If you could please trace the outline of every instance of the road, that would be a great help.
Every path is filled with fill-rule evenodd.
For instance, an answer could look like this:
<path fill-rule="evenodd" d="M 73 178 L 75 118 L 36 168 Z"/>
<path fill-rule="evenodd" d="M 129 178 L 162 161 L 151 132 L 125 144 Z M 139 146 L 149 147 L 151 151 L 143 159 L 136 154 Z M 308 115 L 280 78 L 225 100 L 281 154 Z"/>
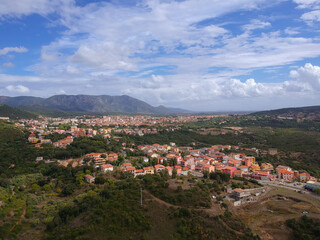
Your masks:
<path fill-rule="evenodd" d="M 258 182 L 263 185 L 275 186 L 276 187 L 289 189 L 295 191 L 301 191 L 301 193 L 306 194 L 315 198 L 319 200 L 320 200 L 320 196 L 313 193 L 304 189 L 305 185 L 305 183 L 301 183 L 301 185 L 297 185 L 296 183 L 283 183 L 283 185 L 278 182 L 274 182 L 267 180 L 259 180 Z"/>

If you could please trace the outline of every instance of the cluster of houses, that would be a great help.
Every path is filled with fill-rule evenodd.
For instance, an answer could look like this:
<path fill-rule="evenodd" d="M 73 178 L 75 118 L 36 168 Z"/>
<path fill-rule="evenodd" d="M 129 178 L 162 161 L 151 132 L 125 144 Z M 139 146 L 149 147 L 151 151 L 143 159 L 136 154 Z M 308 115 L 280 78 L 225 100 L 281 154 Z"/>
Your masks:
<path fill-rule="evenodd" d="M 87 116 L 72 118 L 49 118 L 40 116 L 40 119 L 22 119 L 15 123 L 16 126 L 23 127 L 28 126 L 29 130 L 31 133 L 29 137 L 29 142 L 37 144 L 37 147 L 40 147 L 42 143 L 52 143 L 50 139 L 46 139 L 46 135 L 55 133 L 62 134 L 68 134 L 74 137 L 92 137 L 98 134 L 102 134 L 106 139 L 111 137 L 111 131 L 117 133 L 121 133 L 129 135 L 137 135 L 142 136 L 146 134 L 155 134 L 164 131 L 174 131 L 182 128 L 176 124 L 201 121 L 207 121 L 217 116 L 212 115 L 204 116 L 193 115 L 187 116 L 144 116 L 140 115 L 132 116 L 120 115 L 122 116 L 105 116 L 97 118 L 89 118 Z M 59 141 L 53 146 L 65 148 L 68 143 L 63 141 Z M 64 129 L 59 127 L 65 125 L 71 126 L 70 129 Z M 138 127 L 142 125 L 146 127 Z"/>
<path fill-rule="evenodd" d="M 56 147 L 61 148 L 65 148 L 73 142 L 73 136 L 67 136 L 67 137 L 61 140 L 57 140 L 59 141 L 53 143 L 53 146 Z"/>
<path fill-rule="evenodd" d="M 166 125 L 161 125 L 161 128 L 154 127 L 152 128 L 123 128 L 115 129 L 114 132 L 128 135 L 134 135 L 143 136 L 149 134 L 157 134 L 160 132 L 166 131 L 168 132 L 172 132 L 176 130 L 180 130 L 182 128 L 179 126 L 168 124 L 164 124 Z"/>
<path fill-rule="evenodd" d="M 95 167 L 102 167 L 100 166 L 107 164 L 105 163 L 110 162 L 117 161 L 118 159 L 118 154 L 116 153 L 110 153 L 104 152 L 106 153 L 94 153 L 86 154 L 84 157 L 84 159 L 88 159 L 88 162 L 90 162 L 92 161 Z"/>
<path fill-rule="evenodd" d="M 275 180 L 292 182 L 297 181 L 306 182 L 310 180 L 316 180 L 310 174 L 293 170 L 289 167 L 280 165 L 274 169 L 273 165 L 269 163 L 257 163 L 255 157 L 246 155 L 242 153 L 232 153 L 226 154 L 221 151 L 225 150 L 240 149 L 236 146 L 226 145 L 215 145 L 209 148 L 195 149 L 191 147 L 177 147 L 173 142 L 168 145 L 163 145 L 157 144 L 141 146 L 136 147 L 148 157 L 144 157 L 144 162 L 151 166 L 143 167 L 141 166 L 137 168 L 127 161 L 119 168 L 123 171 L 132 173 L 134 176 L 158 173 L 166 169 L 171 177 L 174 171 L 179 175 L 186 175 L 191 174 L 197 176 L 202 176 L 206 172 L 212 172 L 219 171 L 227 173 L 232 177 L 238 177 L 251 178 L 261 180 Z M 113 153 L 92 153 L 85 156 L 92 159 L 96 167 L 100 167 L 103 172 L 113 171 L 113 166 L 106 163 L 117 160 L 117 154 Z M 256 149 L 244 149 L 247 151 L 253 151 Z"/>

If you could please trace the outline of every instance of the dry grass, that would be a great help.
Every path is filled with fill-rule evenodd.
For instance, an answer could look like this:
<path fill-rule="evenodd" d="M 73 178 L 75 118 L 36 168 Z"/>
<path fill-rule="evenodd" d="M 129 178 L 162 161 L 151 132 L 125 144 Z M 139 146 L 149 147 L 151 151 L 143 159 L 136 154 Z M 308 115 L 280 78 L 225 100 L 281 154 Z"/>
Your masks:
<path fill-rule="evenodd" d="M 306 194 L 301 194 L 291 190 L 273 187 L 269 192 L 257 202 L 238 208 L 234 209 L 235 214 L 239 216 L 252 230 L 256 234 L 257 234 L 263 239 L 289 239 L 292 237 L 289 229 L 285 226 L 285 222 L 287 219 L 298 218 L 302 216 L 302 211 L 308 211 L 308 216 L 314 217 L 320 219 L 320 201 Z"/>

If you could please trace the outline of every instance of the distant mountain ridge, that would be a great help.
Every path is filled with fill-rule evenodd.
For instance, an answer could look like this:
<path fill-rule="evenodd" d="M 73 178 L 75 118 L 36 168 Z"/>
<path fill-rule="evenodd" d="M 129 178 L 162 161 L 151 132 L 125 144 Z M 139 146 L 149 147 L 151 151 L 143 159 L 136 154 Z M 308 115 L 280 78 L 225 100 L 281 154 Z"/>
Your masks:
<path fill-rule="evenodd" d="M 44 98 L 27 96 L 12 97 L 0 96 L 0 104 L 4 104 L 15 107 L 19 107 L 19 108 L 37 112 L 37 109 L 41 109 L 45 111 L 51 111 L 55 110 L 67 112 L 92 113 L 116 113 L 149 114 L 163 114 L 186 113 L 190 113 L 190 111 L 179 109 L 172 109 L 162 106 L 154 107 L 145 102 L 126 95 L 119 96 L 99 95 L 56 95 L 48 98 Z"/>
<path fill-rule="evenodd" d="M 309 106 L 305 107 L 301 107 L 287 108 L 276 109 L 274 110 L 262 111 L 251 113 L 251 115 L 272 115 L 291 114 L 304 113 L 308 114 L 313 113 L 319 114 L 320 112 L 320 106 Z"/>

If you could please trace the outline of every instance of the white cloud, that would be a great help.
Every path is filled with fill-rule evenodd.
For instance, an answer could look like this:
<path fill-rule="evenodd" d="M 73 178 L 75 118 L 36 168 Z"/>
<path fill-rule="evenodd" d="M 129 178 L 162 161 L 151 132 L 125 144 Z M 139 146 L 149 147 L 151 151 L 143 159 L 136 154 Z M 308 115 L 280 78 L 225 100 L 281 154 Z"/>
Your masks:
<path fill-rule="evenodd" d="M 278 104 L 273 99 L 281 99 L 286 102 L 289 99 L 296 103 L 296 100 L 301 99 L 314 99 L 311 101 L 319 100 L 320 88 L 320 67 L 308 63 L 303 67 L 301 67 L 294 71 L 290 71 L 290 76 L 295 79 L 293 80 L 274 83 L 258 82 L 252 78 L 242 81 L 236 78 L 231 78 L 226 75 L 220 74 L 214 74 L 205 76 L 185 74 L 168 76 L 165 77 L 165 81 L 159 81 L 157 87 L 150 86 L 142 87 L 138 85 L 126 89 L 123 93 L 132 95 L 132 96 L 143 99 L 154 104 L 159 103 L 167 105 L 173 102 L 180 107 L 187 106 L 194 107 L 198 103 L 204 104 L 201 109 L 210 108 L 209 102 L 218 102 L 226 100 L 235 102 L 242 101 L 247 102 L 248 106 L 252 106 L 261 104 L 262 99 L 269 102 L 270 106 L 275 106 Z M 242 105 L 242 110 L 248 107 Z M 299 102 L 300 106 L 303 105 L 303 102 Z M 292 96 L 295 96 L 295 100 L 293 100 Z"/>
<path fill-rule="evenodd" d="M 140 86 L 143 88 L 150 88 L 154 89 L 159 88 L 164 81 L 165 81 L 163 76 L 157 75 L 151 75 L 151 79 L 149 78 L 141 79 L 140 82 Z"/>
<path fill-rule="evenodd" d="M 41 81 L 41 78 L 37 76 L 26 76 L 14 75 L 4 74 L 0 74 L 0 83 L 13 82 L 37 82 Z"/>
<path fill-rule="evenodd" d="M 310 24 L 314 21 L 320 21 L 320 10 L 317 10 L 309 12 L 303 14 L 301 17 L 301 19 L 302 19 L 308 23 L 310 23 Z"/>
<path fill-rule="evenodd" d="M 298 8 L 302 8 L 300 9 L 307 8 L 319 8 L 320 6 L 319 0 L 293 0 L 297 5 L 298 3 Z"/>
<path fill-rule="evenodd" d="M 68 28 L 63 37 L 42 49 L 42 65 L 50 65 L 51 70 L 55 61 L 67 65 L 71 62 L 89 71 L 95 70 L 102 70 L 139 71 L 146 63 L 144 55 L 150 55 L 154 56 L 161 53 L 172 54 L 206 53 L 208 49 L 222 43 L 217 38 L 228 34 L 227 29 L 214 25 L 200 27 L 197 23 L 208 18 L 213 18 L 239 10 L 251 10 L 259 7 L 269 2 L 265 0 L 233 0 L 229 1 L 209 0 L 163 1 L 145 0 L 142 5 L 130 8 L 117 6 L 106 3 L 94 3 L 81 7 L 76 7 L 71 4 L 61 10 L 59 23 Z M 62 52 L 66 48 L 75 50 L 70 56 L 65 56 Z M 73 36 L 78 33 L 87 35 L 75 40 Z M 184 51 L 177 50 L 178 47 L 184 47 Z M 43 72 L 47 72 L 48 68 L 44 68 Z"/>
<path fill-rule="evenodd" d="M 16 76 L 0 74 L 0 83 L 17 84 L 36 81 L 38 90 L 32 88 L 32 93 L 55 94 L 62 90 L 69 93 L 114 94 L 126 93 L 154 104 L 189 103 L 194 104 L 198 101 L 209 107 L 205 102 L 218 102 L 224 99 L 234 100 L 270 98 L 275 99 L 277 95 L 289 99 L 292 93 L 296 96 L 307 96 L 315 94 L 318 90 L 316 81 L 305 81 L 302 69 L 297 69 L 294 80 L 275 83 L 266 83 L 259 79 L 253 80 L 250 75 L 253 70 L 265 68 L 273 68 L 320 56 L 320 44 L 317 38 L 313 38 L 311 34 L 304 37 L 297 37 L 298 30 L 290 24 L 282 29 L 274 21 L 256 20 L 248 21 L 235 31 L 227 24 L 214 24 L 223 15 L 241 11 L 258 10 L 266 4 L 270 4 L 270 0 L 194 0 L 174 1 L 146 0 L 140 5 L 128 7 L 105 2 L 91 3 L 84 6 L 76 6 L 73 1 L 69 1 L 62 7 L 56 5 L 62 1 L 45 1 L 35 0 L 40 2 L 37 6 L 18 5 L 16 13 L 11 5 L 9 10 L 0 10 L 0 16 L 21 16 L 33 13 L 45 15 L 56 12 L 59 17 L 51 24 L 64 26 L 67 30 L 50 43 L 42 47 L 41 58 L 38 63 L 25 69 L 37 74 L 37 76 Z M 296 0 L 301 8 L 309 8 L 317 2 Z M 248 80 L 240 80 L 239 75 L 243 79 L 244 74 Z M 28 0 L 20 0 L 25 4 Z M 261 15 L 258 19 L 266 19 Z"/>
<path fill-rule="evenodd" d="M 318 0 L 294 0 L 295 3 L 298 4 L 298 8 L 303 9 L 313 10 L 302 14 L 301 19 L 305 21 L 308 25 L 312 25 L 314 21 L 320 21 L 320 1 Z"/>
<path fill-rule="evenodd" d="M 29 88 L 26 87 L 22 85 L 8 85 L 6 88 L 7 91 L 14 93 L 26 93 L 30 92 Z"/>
<path fill-rule="evenodd" d="M 128 58 L 130 50 L 125 46 L 120 46 L 112 42 L 104 42 L 98 44 L 88 45 L 82 44 L 79 48 L 71 58 L 70 57 L 71 62 L 79 63 L 85 66 L 90 67 L 95 67 L 103 69 L 111 69 L 134 70 L 136 69 L 133 63 Z"/>
<path fill-rule="evenodd" d="M 59 90 L 57 93 L 57 94 L 62 95 L 66 94 L 66 91 L 64 90 Z"/>
<path fill-rule="evenodd" d="M 313 66 L 312 64 L 308 63 L 303 67 L 301 67 L 297 70 L 294 70 L 290 72 L 290 76 L 297 79 L 298 83 L 302 85 L 307 84 L 312 90 L 316 91 L 320 91 L 320 67 L 318 66 Z"/>
<path fill-rule="evenodd" d="M 69 74 L 73 74 L 71 75 L 76 74 L 82 73 L 81 72 L 81 70 L 73 66 L 68 65 L 66 68 L 66 72 Z"/>
<path fill-rule="evenodd" d="M 295 35 L 300 33 L 298 29 L 297 28 L 287 27 L 284 31 L 286 34 L 291 35 Z"/>
<path fill-rule="evenodd" d="M 252 20 L 250 24 L 247 24 L 243 26 L 243 29 L 246 31 L 251 31 L 257 29 L 264 29 L 262 28 L 270 27 L 271 26 L 270 22 L 265 22 L 260 20 L 254 19 L 256 20 Z"/>
<path fill-rule="evenodd" d="M 0 19 L 4 17 L 20 17 L 24 15 L 28 15 L 36 13 L 36 14 L 45 15 L 55 12 L 63 6 L 69 5 L 74 3 L 74 1 L 72 0 L 8 0 L 0 0 Z"/>
<path fill-rule="evenodd" d="M 14 64 L 11 62 L 6 62 L 2 64 L 3 67 L 12 68 L 14 67 Z"/>
<path fill-rule="evenodd" d="M 236 36 L 224 28 L 213 24 L 208 26 L 197 25 L 199 21 L 217 17 L 235 11 L 256 9 L 270 2 L 265 0 L 235 0 L 229 1 L 207 0 L 165 1 L 156 1 L 146 0 L 143 5 L 128 8 L 105 3 L 92 3 L 80 8 L 70 5 L 62 10 L 59 23 L 68 28 L 61 38 L 42 48 L 42 61 L 33 68 L 38 74 L 49 76 L 58 76 L 65 73 L 72 74 L 68 69 L 69 65 L 81 70 L 81 74 L 92 76 L 97 72 L 112 72 L 116 75 L 120 71 L 136 71 L 136 76 L 143 73 L 148 66 L 163 65 L 175 66 L 177 74 L 188 71 L 205 73 L 209 67 L 222 67 L 246 69 L 283 65 L 309 58 L 320 56 L 320 44 L 311 38 L 282 37 L 279 32 L 254 35 L 250 32 L 255 29 L 262 29 L 272 26 L 269 22 L 258 20 L 253 20 L 248 24 L 243 26 L 244 33 Z M 287 29 L 287 34 L 295 34 L 294 30 Z M 80 38 L 74 38 L 75 34 L 85 34 Z M 64 49 L 73 50 L 70 54 L 66 54 Z"/>
<path fill-rule="evenodd" d="M 28 51 L 29 50 L 24 47 L 6 47 L 2 49 L 0 49 L 0 55 L 5 55 L 9 53 L 9 52 L 24 53 Z"/>

